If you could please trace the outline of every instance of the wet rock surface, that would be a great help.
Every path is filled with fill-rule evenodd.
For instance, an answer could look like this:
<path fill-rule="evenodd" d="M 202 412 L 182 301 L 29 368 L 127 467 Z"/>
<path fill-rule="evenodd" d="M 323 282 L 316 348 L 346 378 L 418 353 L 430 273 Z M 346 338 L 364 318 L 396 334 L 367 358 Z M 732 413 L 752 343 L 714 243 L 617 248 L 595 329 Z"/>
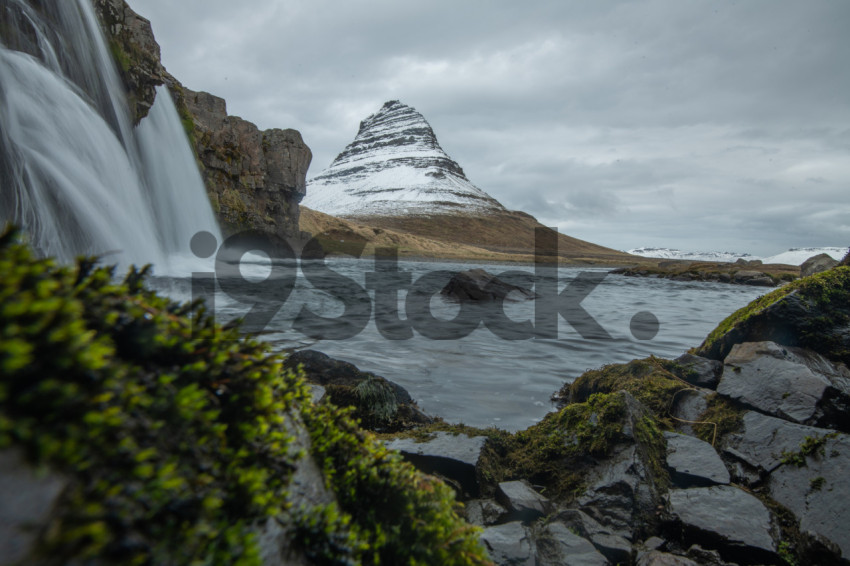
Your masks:
<path fill-rule="evenodd" d="M 483 269 L 477 268 L 456 273 L 441 291 L 443 295 L 453 298 L 461 302 L 482 302 L 503 301 L 507 299 L 520 300 L 534 299 L 535 295 L 531 290 L 505 282 L 493 274 Z"/>
<path fill-rule="evenodd" d="M 726 484 L 730 483 L 730 476 L 720 457 L 712 446 L 708 443 L 690 436 L 674 433 L 665 433 L 665 438 L 667 442 L 667 465 L 671 472 L 671 481 L 678 487 L 682 488 Z"/>
<path fill-rule="evenodd" d="M 772 342 L 738 344 L 733 347 L 725 362 L 723 376 L 717 390 L 720 394 L 765 413 L 798 423 L 838 428 L 842 430 L 850 430 L 850 420 L 846 409 L 850 406 L 850 371 L 842 364 L 834 364 L 815 352 L 798 348 L 782 346 Z"/>
<path fill-rule="evenodd" d="M 551 506 L 549 500 L 542 496 L 526 481 L 501 482 L 496 489 L 496 500 L 507 509 L 513 518 L 524 521 L 530 521 L 543 516 L 550 510 Z"/>
<path fill-rule="evenodd" d="M 747 564 L 769 563 L 776 560 L 776 544 L 773 537 L 774 533 L 770 512 L 757 498 L 735 487 L 729 486 L 698 488 L 671 491 L 669 496 L 670 512 L 682 525 L 687 539 L 691 537 L 696 540 L 710 539 L 725 558 Z"/>
<path fill-rule="evenodd" d="M 460 488 L 467 497 L 474 497 L 481 493 L 476 470 L 487 437 L 470 437 L 462 434 L 456 435 L 444 432 L 437 432 L 432 439 L 422 442 L 407 437 L 386 442 L 388 449 L 397 450 L 409 461 L 421 470 L 447 479 Z M 482 508 L 482 522 L 484 513 L 489 514 L 494 511 L 489 508 Z"/>

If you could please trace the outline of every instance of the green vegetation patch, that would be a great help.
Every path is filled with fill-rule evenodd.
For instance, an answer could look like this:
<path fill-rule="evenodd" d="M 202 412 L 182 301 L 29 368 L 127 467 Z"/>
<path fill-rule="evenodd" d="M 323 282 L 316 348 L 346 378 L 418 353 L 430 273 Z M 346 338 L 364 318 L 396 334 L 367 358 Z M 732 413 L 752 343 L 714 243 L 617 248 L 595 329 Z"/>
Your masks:
<path fill-rule="evenodd" d="M 132 269 L 123 280 L 116 280 L 111 268 L 95 267 L 94 260 L 79 260 L 77 267 L 60 267 L 50 260 L 36 259 L 11 230 L 0 236 L 0 448 L 18 447 L 34 465 L 58 471 L 71 480 L 38 551 L 53 561 L 116 564 L 260 564 L 256 527 L 271 517 L 289 518 L 292 544 L 321 564 L 487 564 L 475 530 L 458 518 L 450 488 L 419 473 L 357 427 L 346 412 L 331 406 L 313 407 L 302 379 L 281 369 L 281 359 L 268 354 L 266 345 L 217 326 L 199 303 L 177 304 L 144 288 L 145 269 Z M 335 504 L 291 509 L 288 490 L 291 474 L 304 451 L 294 439 L 293 422 L 301 420 L 308 426 L 312 452 L 337 500 Z"/>
<path fill-rule="evenodd" d="M 623 390 L 627 391 L 654 413 L 655 417 L 667 428 L 672 428 L 672 422 L 668 416 L 675 395 L 682 390 L 694 388 L 683 379 L 694 372 L 672 361 L 654 357 L 641 360 L 634 360 L 626 364 L 610 364 L 599 369 L 586 372 L 571 384 L 565 385 L 560 394 L 561 398 L 566 398 L 573 402 L 583 402 L 596 393 L 611 393 Z"/>

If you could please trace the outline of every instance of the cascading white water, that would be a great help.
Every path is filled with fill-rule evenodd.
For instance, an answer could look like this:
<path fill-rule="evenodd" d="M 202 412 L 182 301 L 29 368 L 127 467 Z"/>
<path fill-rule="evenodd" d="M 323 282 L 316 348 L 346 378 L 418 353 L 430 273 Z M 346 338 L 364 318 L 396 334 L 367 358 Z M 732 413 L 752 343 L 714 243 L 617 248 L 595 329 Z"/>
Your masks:
<path fill-rule="evenodd" d="M 160 271 L 174 269 L 168 259 L 188 254 L 191 235 L 205 229 L 221 239 L 194 157 L 167 89 L 161 87 L 149 116 L 133 129 L 120 81 L 89 0 L 66 0 L 49 4 L 24 0 L 0 0 L 0 61 L 0 218 L 21 224 L 38 250 L 66 262 L 78 255 L 118 252 L 107 261 L 125 264 L 154 263 Z"/>

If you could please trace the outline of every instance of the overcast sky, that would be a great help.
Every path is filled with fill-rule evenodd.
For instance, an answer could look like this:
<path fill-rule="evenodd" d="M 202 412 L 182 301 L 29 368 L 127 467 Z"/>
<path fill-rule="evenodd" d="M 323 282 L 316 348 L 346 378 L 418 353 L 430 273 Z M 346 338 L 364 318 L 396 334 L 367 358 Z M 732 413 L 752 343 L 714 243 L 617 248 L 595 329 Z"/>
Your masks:
<path fill-rule="evenodd" d="M 665 246 L 694 251 L 724 250 L 768 255 L 799 246 L 850 245 L 850 1 L 821 0 L 578 2 L 339 0 L 127 0 L 136 11 L 151 20 L 167 69 L 188 87 L 225 97 L 230 112 L 266 128 L 298 128 L 315 155 L 308 177 L 319 174 L 355 136 L 360 121 L 394 98 L 418 109 L 432 125 L 444 150 L 463 167 L 471 181 L 510 208 L 523 210 L 570 235 L 620 249 L 642 246 Z"/>

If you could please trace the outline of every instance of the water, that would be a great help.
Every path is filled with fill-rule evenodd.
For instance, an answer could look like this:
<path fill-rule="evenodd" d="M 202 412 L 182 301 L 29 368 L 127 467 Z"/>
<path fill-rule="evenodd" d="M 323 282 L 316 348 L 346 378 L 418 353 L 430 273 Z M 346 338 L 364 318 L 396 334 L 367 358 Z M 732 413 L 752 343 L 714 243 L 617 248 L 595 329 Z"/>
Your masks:
<path fill-rule="evenodd" d="M 79 255 L 105 255 L 111 264 L 154 263 L 160 272 L 168 272 L 174 256 L 188 253 L 190 236 L 201 229 L 220 235 L 202 181 L 178 115 L 166 89 L 161 88 L 149 116 L 134 129 L 126 103 L 123 88 L 89 0 L 66 0 L 48 3 L 22 0 L 0 0 L 0 117 L 0 219 L 12 221 L 22 226 L 37 250 L 67 263 Z"/>
<path fill-rule="evenodd" d="M 733 285 L 608 276 L 580 303 L 612 338 L 608 340 L 582 338 L 568 323 L 561 319 L 557 339 L 503 340 L 482 326 L 463 339 L 431 340 L 417 333 L 409 340 L 386 340 L 377 329 L 371 313 L 355 318 L 354 327 L 369 320 L 362 331 L 346 340 L 322 340 L 310 338 L 293 329 L 293 322 L 304 307 L 327 318 L 343 315 L 343 303 L 334 297 L 341 287 L 328 277 L 314 277 L 311 284 L 293 262 L 279 264 L 268 283 L 273 290 L 285 287 L 285 278 L 297 275 L 295 288 L 288 297 L 267 295 L 255 282 L 269 275 L 270 268 L 260 260 L 246 257 L 240 270 L 249 280 L 224 284 L 236 296 L 269 310 L 282 306 L 260 335 L 277 350 L 316 349 L 392 380 L 406 388 L 426 412 L 456 422 L 482 427 L 493 426 L 510 430 L 525 429 L 553 409 L 549 397 L 564 384 L 589 369 L 653 355 L 675 358 L 699 343 L 725 317 L 765 292 L 761 289 Z M 372 262 L 336 258 L 327 264 L 334 272 L 364 285 L 366 272 L 374 269 Z M 638 340 L 632 335 L 630 323 L 635 313 L 652 312 L 660 322 L 659 333 L 650 341 Z M 413 280 L 436 270 L 455 272 L 472 267 L 453 263 L 399 262 L 399 269 L 412 275 Z M 223 322 L 246 314 L 250 306 L 220 292 L 215 296 L 217 317 Z M 535 301 L 507 302 L 505 311 L 513 321 L 534 320 Z M 181 299 L 190 299 L 188 282 L 184 279 L 158 279 L 154 284 Z M 450 320 L 458 312 L 459 305 L 438 295 L 430 301 L 436 317 Z M 564 268 L 558 270 L 561 290 L 583 270 Z M 520 269 L 532 273 L 532 268 L 483 265 L 491 273 Z M 332 293 L 316 289 L 315 282 Z M 374 292 L 370 292 L 368 301 L 374 304 Z M 404 309 L 404 292 L 398 304 Z"/>

